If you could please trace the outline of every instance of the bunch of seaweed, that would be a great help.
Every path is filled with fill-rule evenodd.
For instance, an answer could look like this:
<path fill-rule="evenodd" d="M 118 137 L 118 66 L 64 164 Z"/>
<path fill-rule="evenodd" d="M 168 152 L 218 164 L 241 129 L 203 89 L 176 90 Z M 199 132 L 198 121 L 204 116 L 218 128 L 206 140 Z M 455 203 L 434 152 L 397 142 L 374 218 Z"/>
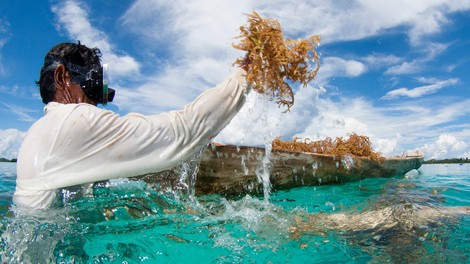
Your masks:
<path fill-rule="evenodd" d="M 356 133 L 348 134 L 349 138 L 345 139 L 342 137 L 338 137 L 334 140 L 328 137 L 323 140 L 313 141 L 307 138 L 303 139 L 296 137 L 290 141 L 282 141 L 278 136 L 272 141 L 272 150 L 285 150 L 297 152 L 303 152 L 324 154 L 333 155 L 337 157 L 342 157 L 346 155 L 349 155 L 369 158 L 376 161 L 384 160 L 380 153 L 374 151 L 369 137 L 357 135 Z"/>
<path fill-rule="evenodd" d="M 271 95 L 277 102 L 279 106 L 287 106 L 287 112 L 294 103 L 294 93 L 290 84 L 298 83 L 305 86 L 315 78 L 320 66 L 319 57 L 316 49 L 320 41 L 320 37 L 316 35 L 310 37 L 304 40 L 293 40 L 288 38 L 284 38 L 279 21 L 272 19 L 266 19 L 261 17 L 255 10 L 252 14 L 248 14 L 248 25 L 240 27 L 241 34 L 237 37 L 241 40 L 239 44 L 233 44 L 234 48 L 247 51 L 246 57 L 237 59 L 234 63 L 243 66 L 247 59 L 250 63 L 246 77 L 248 81 L 253 83 L 253 89 L 260 93 Z M 309 67 L 311 62 L 316 65 L 313 69 Z"/>

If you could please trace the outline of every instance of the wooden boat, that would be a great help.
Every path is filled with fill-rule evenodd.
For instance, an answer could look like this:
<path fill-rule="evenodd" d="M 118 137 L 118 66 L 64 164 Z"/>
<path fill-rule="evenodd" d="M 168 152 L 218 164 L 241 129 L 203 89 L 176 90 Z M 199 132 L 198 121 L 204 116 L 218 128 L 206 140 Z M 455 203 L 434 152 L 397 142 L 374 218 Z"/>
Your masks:
<path fill-rule="evenodd" d="M 338 184 L 370 178 L 383 177 L 402 177 L 408 172 L 421 166 L 423 162 L 423 155 L 386 158 L 380 161 L 376 161 L 366 158 L 347 156 L 340 158 L 329 155 L 309 153 L 274 150 L 269 153 L 269 162 L 267 162 L 272 190 L 281 190 L 304 186 L 311 186 L 327 184 Z M 265 148 L 257 147 L 226 145 L 210 145 L 203 152 L 199 162 L 197 178 L 195 185 L 196 195 L 207 194 L 220 194 L 226 196 L 233 196 L 249 194 L 262 194 L 263 186 L 257 175 L 263 170 L 262 163 L 263 159 L 266 155 Z M 182 182 L 177 180 L 179 172 L 166 172 L 159 175 L 148 175 L 144 178 L 153 182 L 159 182 L 164 185 L 176 186 Z"/>

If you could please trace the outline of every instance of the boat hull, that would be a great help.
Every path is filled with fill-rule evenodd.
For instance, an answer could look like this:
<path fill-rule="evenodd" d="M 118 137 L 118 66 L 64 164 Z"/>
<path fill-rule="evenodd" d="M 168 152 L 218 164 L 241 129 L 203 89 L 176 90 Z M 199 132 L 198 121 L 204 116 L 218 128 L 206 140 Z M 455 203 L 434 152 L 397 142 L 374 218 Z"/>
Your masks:
<path fill-rule="evenodd" d="M 263 159 L 266 155 L 265 148 L 245 146 L 223 145 L 211 145 L 202 152 L 200 159 L 191 161 L 193 166 L 179 166 L 171 170 L 143 175 L 137 178 L 153 183 L 157 187 L 163 189 L 182 189 L 194 186 L 196 195 L 215 194 L 227 196 L 259 195 L 263 193 L 263 185 L 258 176 L 263 169 Z M 366 158 L 348 156 L 340 158 L 330 155 L 274 150 L 269 153 L 268 167 L 271 190 L 282 190 L 304 186 L 314 186 L 330 184 L 340 184 L 370 178 L 404 177 L 406 173 L 421 166 L 423 162 L 423 156 L 386 158 L 380 161 L 376 161 Z M 195 181 L 193 175 L 196 174 Z"/>
<path fill-rule="evenodd" d="M 274 150 L 270 154 L 269 162 L 270 182 L 273 190 L 281 190 L 304 186 L 311 186 L 329 184 L 338 184 L 370 178 L 385 177 L 402 177 L 411 170 L 419 168 L 423 162 L 423 157 L 387 158 L 380 161 L 376 161 L 366 158 L 348 156 L 339 158 L 330 155 Z M 265 152 L 265 148 L 255 147 L 224 145 L 209 146 L 203 153 L 199 166 L 199 171 L 197 176 L 196 193 L 201 194 L 216 193 L 226 195 L 261 194 L 263 189 L 262 184 L 258 179 L 257 171 L 263 171 L 261 165 Z"/>

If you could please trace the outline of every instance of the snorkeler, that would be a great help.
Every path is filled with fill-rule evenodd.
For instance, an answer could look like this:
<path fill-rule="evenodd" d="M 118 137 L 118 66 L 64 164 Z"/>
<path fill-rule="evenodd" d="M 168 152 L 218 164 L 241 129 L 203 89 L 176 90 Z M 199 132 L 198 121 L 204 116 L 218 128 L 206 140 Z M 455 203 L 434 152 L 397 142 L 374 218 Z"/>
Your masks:
<path fill-rule="evenodd" d="M 50 207 L 60 196 L 60 189 L 115 178 L 130 177 L 169 169 L 188 158 L 208 143 L 230 122 L 244 104 L 246 95 L 251 86 L 246 81 L 244 75 L 249 63 L 247 59 L 245 64 L 215 88 L 209 89 L 181 110 L 146 116 L 134 113 L 122 117 L 109 110 L 98 108 L 97 104 L 105 105 L 113 100 L 115 91 L 107 86 L 107 64 L 101 64 L 100 57 L 101 53 L 97 48 L 91 49 L 81 44 L 62 43 L 53 47 L 46 55 L 38 83 L 43 103 L 46 104 L 43 117 L 30 128 L 19 151 L 17 167 L 17 183 L 13 201 L 19 206 L 37 209 Z"/>

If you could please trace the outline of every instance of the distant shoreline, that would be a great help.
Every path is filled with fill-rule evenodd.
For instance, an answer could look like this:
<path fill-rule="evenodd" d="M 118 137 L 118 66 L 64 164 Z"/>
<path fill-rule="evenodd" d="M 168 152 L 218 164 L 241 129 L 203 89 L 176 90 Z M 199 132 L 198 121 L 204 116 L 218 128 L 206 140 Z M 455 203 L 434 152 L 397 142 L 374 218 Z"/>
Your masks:
<path fill-rule="evenodd" d="M 470 163 L 470 159 L 468 158 L 453 158 L 451 159 L 442 159 L 438 160 L 434 159 L 426 160 L 422 163 L 424 164 L 457 164 Z"/>
<path fill-rule="evenodd" d="M 11 160 L 4 158 L 0 158 L 0 162 L 17 162 L 17 159 L 11 159 Z"/>

